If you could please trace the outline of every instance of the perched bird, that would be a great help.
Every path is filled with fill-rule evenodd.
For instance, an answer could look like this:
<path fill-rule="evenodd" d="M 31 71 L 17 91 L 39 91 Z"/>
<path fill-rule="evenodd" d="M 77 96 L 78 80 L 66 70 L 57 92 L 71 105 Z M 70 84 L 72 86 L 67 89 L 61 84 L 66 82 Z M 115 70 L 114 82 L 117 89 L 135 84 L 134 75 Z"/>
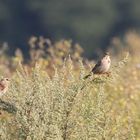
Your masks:
<path fill-rule="evenodd" d="M 10 80 L 7 78 L 2 78 L 0 81 L 0 96 L 1 96 L 7 92 Z"/>
<path fill-rule="evenodd" d="M 99 61 L 98 62 L 93 68 L 92 70 L 89 74 L 84 77 L 84 79 L 87 79 L 90 75 L 91 77 L 91 73 L 96 74 L 108 74 L 108 71 L 110 67 L 111 63 L 111 61 L 109 53 L 105 53 L 104 57 Z"/>

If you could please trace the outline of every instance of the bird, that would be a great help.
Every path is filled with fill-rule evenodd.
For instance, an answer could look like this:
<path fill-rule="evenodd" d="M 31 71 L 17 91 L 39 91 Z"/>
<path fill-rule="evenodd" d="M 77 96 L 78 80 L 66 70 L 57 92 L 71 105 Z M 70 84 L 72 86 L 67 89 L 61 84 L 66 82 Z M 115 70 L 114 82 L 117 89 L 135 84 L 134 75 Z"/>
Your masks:
<path fill-rule="evenodd" d="M 86 79 L 91 76 L 92 72 L 94 74 L 108 74 L 109 69 L 111 64 L 111 61 L 110 56 L 108 52 L 106 52 L 103 58 L 97 62 L 97 63 L 93 68 L 89 74 L 84 77 L 84 79 Z"/>
<path fill-rule="evenodd" d="M 10 81 L 9 78 L 2 78 L 0 81 L 0 96 L 1 96 L 7 92 L 9 85 Z"/>

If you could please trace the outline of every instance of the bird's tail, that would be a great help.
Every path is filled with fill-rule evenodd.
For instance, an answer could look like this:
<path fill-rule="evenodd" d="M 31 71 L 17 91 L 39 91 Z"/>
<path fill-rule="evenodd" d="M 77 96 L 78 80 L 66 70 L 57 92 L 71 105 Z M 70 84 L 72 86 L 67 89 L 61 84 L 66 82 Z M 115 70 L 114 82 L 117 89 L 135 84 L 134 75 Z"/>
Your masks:
<path fill-rule="evenodd" d="M 90 73 L 83 78 L 84 80 L 90 77 L 91 75 L 91 73 Z"/>

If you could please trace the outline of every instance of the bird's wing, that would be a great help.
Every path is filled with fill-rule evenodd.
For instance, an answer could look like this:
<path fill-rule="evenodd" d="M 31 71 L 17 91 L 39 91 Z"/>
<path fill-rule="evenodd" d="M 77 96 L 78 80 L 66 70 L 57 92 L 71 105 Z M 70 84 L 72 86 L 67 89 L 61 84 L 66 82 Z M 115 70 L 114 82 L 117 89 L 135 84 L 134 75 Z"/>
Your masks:
<path fill-rule="evenodd" d="M 5 87 L 4 85 L 0 83 L 0 91 L 2 91 L 6 88 Z"/>
<path fill-rule="evenodd" d="M 101 61 L 98 61 L 97 63 L 92 70 L 92 72 L 96 71 L 97 68 L 101 65 Z"/>

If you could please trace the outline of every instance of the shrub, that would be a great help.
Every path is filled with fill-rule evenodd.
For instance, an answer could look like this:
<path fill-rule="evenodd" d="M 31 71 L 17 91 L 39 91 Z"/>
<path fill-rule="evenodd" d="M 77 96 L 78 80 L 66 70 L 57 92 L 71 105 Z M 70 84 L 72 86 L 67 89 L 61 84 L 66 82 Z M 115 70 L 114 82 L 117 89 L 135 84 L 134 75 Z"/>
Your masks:
<path fill-rule="evenodd" d="M 113 75 L 110 77 L 102 76 L 92 77 L 85 81 L 83 78 L 87 72 L 81 60 L 78 67 L 79 71 L 75 72 L 73 62 L 69 56 L 69 59 L 64 61 L 63 67 L 58 67 L 58 68 L 54 66 L 55 72 L 54 76 L 52 78 L 42 69 L 38 63 L 32 68 L 32 72 L 28 73 L 21 64 L 18 69 L 16 74 L 13 76 L 11 86 L 5 98 L 6 98 L 10 104 L 14 104 L 17 110 L 16 114 L 9 120 L 1 122 L 2 128 L 1 139 L 5 140 L 9 139 L 30 140 L 62 140 L 99 139 L 97 140 L 112 139 L 116 140 L 123 139 L 134 139 L 133 128 L 129 112 L 129 110 L 126 105 L 119 105 L 119 102 L 115 102 L 118 97 L 119 96 L 111 97 L 111 84 L 113 81 Z M 117 69 L 120 69 L 120 66 L 125 63 L 125 59 L 120 62 Z M 118 101 L 124 99 L 124 95 L 123 97 L 119 97 Z M 114 74 L 118 72 L 114 70 Z M 7 126 L 11 123 L 11 127 Z M 110 90 L 107 89 L 108 86 Z"/>

